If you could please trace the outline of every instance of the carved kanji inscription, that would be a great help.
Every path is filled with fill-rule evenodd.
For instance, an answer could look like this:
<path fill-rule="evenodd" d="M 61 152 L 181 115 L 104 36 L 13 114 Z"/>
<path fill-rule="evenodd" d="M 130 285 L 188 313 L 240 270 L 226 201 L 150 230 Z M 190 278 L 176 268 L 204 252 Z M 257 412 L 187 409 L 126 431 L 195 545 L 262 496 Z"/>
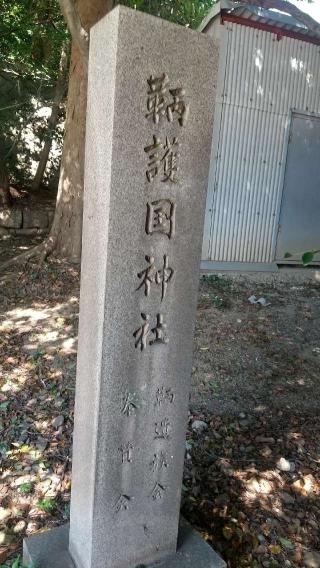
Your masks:
<path fill-rule="evenodd" d="M 155 423 L 155 439 L 170 439 L 171 425 L 170 421 L 166 418 L 161 421 Z"/>
<path fill-rule="evenodd" d="M 150 345 L 159 344 L 167 344 L 169 341 L 166 335 L 166 330 L 167 326 L 164 322 L 164 319 L 162 314 L 157 314 L 157 323 L 155 327 L 151 330 L 152 332 L 155 336 L 155 338 L 150 341 Z"/>
<path fill-rule="evenodd" d="M 148 345 L 152 346 L 153 345 L 162 343 L 163 344 L 167 344 L 169 341 L 166 335 L 166 328 L 167 326 L 164 322 L 164 316 L 161 314 L 157 314 L 156 319 L 156 326 L 150 330 L 150 315 L 142 313 L 141 315 L 143 322 L 142 324 L 133 334 L 136 339 L 135 343 L 135 347 L 143 351 L 147 348 Z M 153 335 L 153 339 L 148 340 L 149 335 Z"/>
<path fill-rule="evenodd" d="M 133 498 L 125 494 L 121 494 L 118 499 L 116 503 L 114 508 L 115 508 L 116 513 L 120 513 L 122 511 L 127 511 L 129 508 L 130 502 L 131 502 Z"/>
<path fill-rule="evenodd" d="M 161 286 L 161 300 L 163 300 L 166 294 L 167 288 L 168 283 L 171 281 L 174 274 L 174 270 L 169 266 L 168 255 L 164 255 L 163 260 L 163 266 L 157 270 L 154 257 L 147 256 L 146 254 L 145 259 L 149 265 L 146 269 L 142 271 L 137 274 L 138 278 L 142 280 L 141 283 L 137 289 L 137 291 L 144 287 L 144 293 L 147 298 L 150 294 L 152 285 Z"/>
<path fill-rule="evenodd" d="M 146 177 L 150 183 L 161 173 L 163 182 L 170 181 L 174 183 L 178 183 L 178 178 L 177 174 L 178 170 L 178 159 L 180 155 L 178 151 L 179 144 L 178 140 L 175 136 L 172 141 L 167 136 L 165 144 L 162 144 L 158 136 L 154 135 L 153 138 L 153 142 L 154 143 L 144 148 L 149 157 L 148 168 L 146 172 Z"/>
<path fill-rule="evenodd" d="M 156 397 L 155 406 L 161 407 L 162 405 L 166 403 L 170 404 L 174 404 L 173 403 L 175 399 L 175 395 L 173 391 L 170 387 L 167 388 L 163 386 L 159 388 L 158 388 L 156 392 Z"/>
<path fill-rule="evenodd" d="M 184 99 L 185 95 L 185 90 L 182 88 L 175 89 L 170 89 L 170 94 L 172 95 L 173 101 L 172 103 L 168 105 L 167 110 L 167 115 L 169 122 L 173 122 L 175 113 L 179 116 L 178 120 L 181 126 L 186 126 L 189 116 L 190 109 L 189 105 L 185 103 Z"/>
<path fill-rule="evenodd" d="M 158 125 L 162 119 L 166 119 L 172 123 L 176 115 L 180 126 L 186 126 L 189 116 L 190 110 L 190 106 L 185 100 L 185 91 L 182 87 L 169 89 L 169 76 L 164 72 L 160 77 L 151 76 L 147 81 L 149 86 L 147 102 L 147 111 L 146 118 L 151 118 L 156 125 Z"/>
<path fill-rule="evenodd" d="M 128 442 L 124 444 L 119 448 L 119 451 L 121 454 L 122 463 L 124 464 L 127 463 L 131 463 L 132 462 L 134 446 L 133 445 L 131 442 Z"/>
<path fill-rule="evenodd" d="M 136 413 L 137 410 L 139 405 L 139 401 L 137 396 L 136 393 L 132 392 L 126 391 L 122 398 L 122 403 L 121 412 L 128 417 Z"/>
<path fill-rule="evenodd" d="M 168 466 L 168 461 L 166 452 L 162 451 L 158 452 L 160 453 L 155 453 L 153 457 L 153 459 L 150 464 L 150 468 L 152 472 L 155 472 L 163 470 L 167 468 Z"/>
<path fill-rule="evenodd" d="M 168 199 L 162 199 L 147 204 L 146 232 L 149 236 L 155 233 L 163 233 L 170 239 L 175 235 L 175 223 L 176 203 Z"/>
<path fill-rule="evenodd" d="M 155 501 L 160 500 L 163 498 L 167 488 L 163 485 L 159 483 L 156 483 L 151 494 L 152 499 Z"/>
<path fill-rule="evenodd" d="M 150 324 L 149 322 L 150 318 L 149 314 L 140 313 L 143 321 L 142 325 L 133 333 L 133 334 L 136 339 L 135 344 L 135 348 L 140 348 L 141 352 L 142 351 L 146 349 L 148 344 L 147 341 L 148 337 L 150 333 Z"/>
<path fill-rule="evenodd" d="M 148 91 L 147 108 L 148 112 L 146 116 L 148 119 L 150 116 L 155 124 L 159 124 L 161 118 L 166 115 L 166 97 L 168 90 L 169 79 L 167 74 L 163 72 L 163 76 L 157 77 L 152 76 L 148 79 L 149 91 Z"/>

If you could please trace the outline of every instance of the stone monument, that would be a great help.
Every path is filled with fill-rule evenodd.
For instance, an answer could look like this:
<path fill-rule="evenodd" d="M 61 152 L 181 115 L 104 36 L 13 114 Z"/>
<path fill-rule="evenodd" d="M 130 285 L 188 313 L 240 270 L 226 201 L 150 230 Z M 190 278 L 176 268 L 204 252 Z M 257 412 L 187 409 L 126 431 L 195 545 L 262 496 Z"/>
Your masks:
<path fill-rule="evenodd" d="M 134 568 L 138 566 L 217 568 L 225 565 L 205 542 L 187 527 L 181 528 L 177 553 L 177 543 L 189 389 L 193 351 L 193 335 L 199 276 L 199 267 L 214 106 L 217 53 L 208 37 L 150 16 L 118 6 L 91 30 L 87 121 L 82 269 L 70 528 L 63 527 L 26 540 L 24 547 L 24 562 L 33 561 L 37 568 Z"/>

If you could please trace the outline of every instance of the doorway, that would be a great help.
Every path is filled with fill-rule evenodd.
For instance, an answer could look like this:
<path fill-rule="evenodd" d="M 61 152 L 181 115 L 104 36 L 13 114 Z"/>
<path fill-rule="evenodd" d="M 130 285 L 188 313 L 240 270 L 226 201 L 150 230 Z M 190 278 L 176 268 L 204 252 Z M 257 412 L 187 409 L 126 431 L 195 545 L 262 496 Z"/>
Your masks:
<path fill-rule="evenodd" d="M 293 113 L 288 144 L 288 149 L 279 227 L 276 251 L 276 259 L 277 263 L 301 262 L 302 253 L 314 249 L 320 249 L 320 117 Z M 315 260 L 320 263 L 320 255 L 316 255 Z M 286 253 L 290 253 L 292 257 L 285 259 Z"/>

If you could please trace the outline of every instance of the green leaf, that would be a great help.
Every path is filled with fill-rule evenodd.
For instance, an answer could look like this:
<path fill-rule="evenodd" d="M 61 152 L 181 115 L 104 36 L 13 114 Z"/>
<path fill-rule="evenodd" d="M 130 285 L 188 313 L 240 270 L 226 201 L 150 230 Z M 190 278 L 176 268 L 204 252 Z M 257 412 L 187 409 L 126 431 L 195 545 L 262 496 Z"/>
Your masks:
<path fill-rule="evenodd" d="M 21 484 L 19 488 L 20 493 L 25 494 L 30 493 L 32 489 L 32 483 L 28 482 Z"/>
<path fill-rule="evenodd" d="M 309 264 L 313 261 L 315 254 L 319 253 L 320 251 L 318 250 L 311 250 L 313 251 L 308 251 L 304 253 L 302 257 L 302 261 L 304 265 L 305 266 Z"/>
<path fill-rule="evenodd" d="M 12 568 L 19 568 L 20 566 L 20 557 L 17 557 L 14 561 L 12 565 Z"/>
<path fill-rule="evenodd" d="M 292 550 L 294 548 L 294 544 L 289 540 L 285 538 L 279 537 L 279 541 L 284 548 Z"/>
<path fill-rule="evenodd" d="M 285 259 L 293 257 L 291 256 L 293 255 L 289 252 L 286 252 L 284 255 L 284 257 Z"/>
<path fill-rule="evenodd" d="M 37 507 L 41 510 L 47 513 L 51 513 L 52 511 L 55 507 L 55 503 L 53 499 L 49 498 L 45 498 L 40 500 L 37 502 Z"/>

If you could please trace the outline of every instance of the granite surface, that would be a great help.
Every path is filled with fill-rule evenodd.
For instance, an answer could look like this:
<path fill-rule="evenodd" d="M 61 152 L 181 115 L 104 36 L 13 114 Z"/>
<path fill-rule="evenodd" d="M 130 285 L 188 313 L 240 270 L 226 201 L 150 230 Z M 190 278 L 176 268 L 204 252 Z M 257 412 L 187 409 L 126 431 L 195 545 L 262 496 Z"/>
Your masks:
<path fill-rule="evenodd" d="M 25 566 L 32 566 L 32 568 L 75 568 L 75 565 L 69 553 L 68 547 L 69 541 L 69 525 L 65 525 L 60 527 L 47 531 L 41 533 L 25 539 L 23 545 L 23 562 Z"/>
<path fill-rule="evenodd" d="M 24 563 L 39 568 L 76 568 L 72 560 L 68 550 L 69 530 L 69 524 L 46 532 L 42 533 L 25 540 L 24 545 Z M 157 562 L 143 568 L 225 568 L 226 564 L 200 536 L 196 531 L 192 530 L 188 524 L 184 522 L 180 526 L 178 541 L 178 549 L 176 554 Z M 131 568 L 137 568 L 132 565 Z"/>
<path fill-rule="evenodd" d="M 80 316 L 76 395 L 70 535 L 70 552 L 77 568 L 128 568 L 157 561 L 176 551 L 195 318 L 204 211 L 211 144 L 215 91 L 216 51 L 210 38 L 151 16 L 119 6 L 92 29 L 90 44 Z"/>

